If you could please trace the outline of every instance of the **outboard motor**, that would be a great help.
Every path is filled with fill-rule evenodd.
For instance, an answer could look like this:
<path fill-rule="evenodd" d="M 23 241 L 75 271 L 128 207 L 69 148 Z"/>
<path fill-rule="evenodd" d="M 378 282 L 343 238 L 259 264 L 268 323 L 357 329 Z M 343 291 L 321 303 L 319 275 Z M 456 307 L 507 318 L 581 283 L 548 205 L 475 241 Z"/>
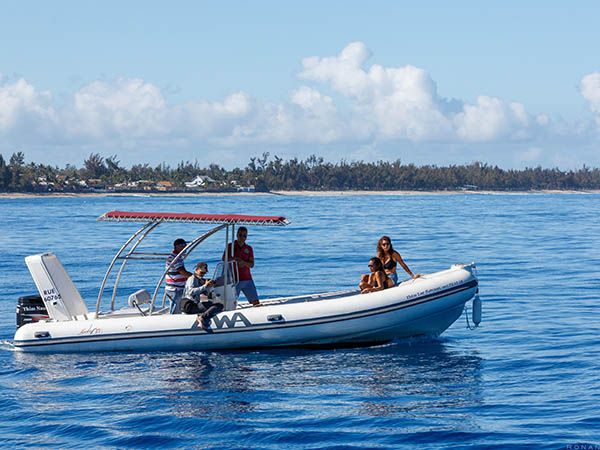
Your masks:
<path fill-rule="evenodd" d="M 36 294 L 34 295 L 23 296 L 18 299 L 16 311 L 16 323 L 17 329 L 23 325 L 44 319 L 48 319 L 49 315 L 41 297 Z"/>

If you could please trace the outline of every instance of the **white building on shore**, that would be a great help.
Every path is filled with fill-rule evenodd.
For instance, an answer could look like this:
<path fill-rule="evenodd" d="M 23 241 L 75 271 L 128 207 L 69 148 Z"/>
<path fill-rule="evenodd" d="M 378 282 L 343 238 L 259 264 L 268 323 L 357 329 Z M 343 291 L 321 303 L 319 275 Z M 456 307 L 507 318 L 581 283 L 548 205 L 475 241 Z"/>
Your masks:
<path fill-rule="evenodd" d="M 185 186 L 188 188 L 205 188 L 212 184 L 216 184 L 216 180 L 215 180 L 208 176 L 203 175 L 199 175 L 191 181 L 189 182 L 185 182 Z"/>

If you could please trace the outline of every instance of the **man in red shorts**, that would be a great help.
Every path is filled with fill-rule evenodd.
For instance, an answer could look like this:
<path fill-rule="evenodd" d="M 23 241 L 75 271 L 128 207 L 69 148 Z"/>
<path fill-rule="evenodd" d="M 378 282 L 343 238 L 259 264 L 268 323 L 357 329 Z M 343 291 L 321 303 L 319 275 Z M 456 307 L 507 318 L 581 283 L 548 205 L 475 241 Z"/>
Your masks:
<path fill-rule="evenodd" d="M 259 306 L 260 304 L 257 292 L 256 287 L 253 281 L 250 269 L 254 267 L 254 261 L 253 248 L 246 243 L 248 232 L 246 227 L 240 226 L 237 231 L 237 239 L 233 242 L 234 248 L 233 256 L 238 265 L 239 281 L 236 287 L 237 295 L 243 292 L 247 300 L 254 306 Z M 231 255 L 231 243 L 228 246 L 229 255 Z"/>

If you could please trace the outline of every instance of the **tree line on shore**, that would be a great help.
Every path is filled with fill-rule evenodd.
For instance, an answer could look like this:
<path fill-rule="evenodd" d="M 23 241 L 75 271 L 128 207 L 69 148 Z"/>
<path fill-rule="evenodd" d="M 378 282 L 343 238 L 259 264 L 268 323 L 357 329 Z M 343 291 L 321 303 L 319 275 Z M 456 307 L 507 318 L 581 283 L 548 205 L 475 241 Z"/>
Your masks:
<path fill-rule="evenodd" d="M 85 159 L 82 168 L 67 164 L 64 168 L 32 162 L 26 164 L 23 152 L 14 152 L 8 161 L 0 153 L 0 192 L 83 191 L 90 189 L 90 180 L 105 186 L 124 185 L 142 180 L 153 182 L 169 181 L 175 190 L 185 190 L 185 183 L 200 175 L 207 176 L 223 187 L 234 185 L 254 186 L 256 191 L 285 190 L 442 190 L 471 189 L 508 191 L 539 190 L 583 190 L 600 189 L 600 169 L 584 166 L 577 170 L 562 171 L 557 168 L 548 169 L 540 167 L 520 169 L 505 169 L 478 162 L 466 165 L 454 165 L 446 166 L 402 164 L 400 160 L 371 162 L 342 160 L 336 163 L 326 162 L 323 158 L 312 155 L 303 160 L 295 158 L 287 160 L 265 153 L 259 157 L 252 157 L 246 167 L 228 170 L 214 163 L 202 168 L 198 163 L 181 162 L 175 168 L 163 163 L 153 167 L 148 164 L 136 164 L 128 168 L 122 166 L 116 156 L 103 157 L 94 152 Z"/>

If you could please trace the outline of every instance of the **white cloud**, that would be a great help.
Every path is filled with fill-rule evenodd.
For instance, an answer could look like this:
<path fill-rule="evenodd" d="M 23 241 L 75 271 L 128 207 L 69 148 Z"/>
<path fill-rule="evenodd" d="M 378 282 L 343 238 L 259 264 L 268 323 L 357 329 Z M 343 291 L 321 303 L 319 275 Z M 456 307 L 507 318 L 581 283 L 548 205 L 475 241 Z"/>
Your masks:
<path fill-rule="evenodd" d="M 112 83 L 101 81 L 95 81 L 83 87 L 74 94 L 72 102 L 62 112 L 65 131 L 71 136 L 94 138 L 111 138 L 115 137 L 134 138 L 159 135 L 165 133 L 169 126 L 169 110 L 159 88 L 141 79 L 125 79 L 121 78 Z"/>
<path fill-rule="evenodd" d="M 600 72 L 594 72 L 583 77 L 580 82 L 580 90 L 581 94 L 589 103 L 590 110 L 596 115 L 596 122 L 600 127 Z"/>
<path fill-rule="evenodd" d="M 372 65 L 368 70 L 363 67 L 371 53 L 362 42 L 356 42 L 348 45 L 338 56 L 324 58 L 312 57 L 303 59 L 303 70 L 299 76 L 304 79 L 327 84 L 342 96 L 349 99 L 355 115 L 368 123 L 370 134 L 381 139 L 393 139 L 400 138 L 415 140 L 440 138 L 452 134 L 449 120 L 442 114 L 436 86 L 430 76 L 423 70 L 409 65 L 401 68 L 388 68 L 378 65 Z"/>
<path fill-rule="evenodd" d="M 348 148 L 369 149 L 370 155 L 383 145 L 389 148 L 396 143 L 421 143 L 454 145 L 519 141 L 536 149 L 545 140 L 589 137 L 590 123 L 565 124 L 542 114 L 533 116 L 522 103 L 507 101 L 493 96 L 481 95 L 473 102 L 442 97 L 433 78 L 426 70 L 410 65 L 391 67 L 368 63 L 372 52 L 360 41 L 346 46 L 338 55 L 322 57 L 314 56 L 303 59 L 299 77 L 305 84 L 291 91 L 286 102 L 268 102 L 257 99 L 244 92 L 235 92 L 218 101 L 192 100 L 178 104 L 169 103 L 159 87 L 141 78 L 119 78 L 108 81 L 93 81 L 76 91 L 62 103 L 57 103 L 49 92 L 40 91 L 23 79 L 12 82 L 0 82 L 0 143 L 18 144 L 36 142 L 40 147 L 49 144 L 87 148 L 121 148 L 133 151 L 143 148 L 191 148 L 217 146 L 228 149 L 276 146 L 337 146 L 349 144 Z M 585 75 L 580 82 L 580 89 L 600 127 L 600 72 Z M 534 152 L 522 155 L 522 160 L 532 160 L 539 156 Z M 417 151 L 425 151 L 421 145 Z"/>
<path fill-rule="evenodd" d="M 4 83 L 0 73 L 0 134 L 21 136 L 28 140 L 28 135 L 39 133 L 46 137 L 53 127 L 57 120 L 56 112 L 52 104 L 52 97 L 49 92 L 40 92 L 22 78 L 12 83 Z"/>
<path fill-rule="evenodd" d="M 369 123 L 371 136 L 380 140 L 406 139 L 413 141 L 436 140 L 492 141 L 499 139 L 523 139 L 529 137 L 535 128 L 543 127 L 547 122 L 547 118 L 532 118 L 521 103 L 507 102 L 490 96 L 480 96 L 474 105 L 440 97 L 435 82 L 425 70 L 409 65 L 402 67 L 385 67 L 375 64 L 366 69 L 365 65 L 370 53 L 363 43 L 356 42 L 347 46 L 338 56 L 321 58 L 316 57 L 304 58 L 300 78 L 324 84 L 349 100 L 356 116 L 361 116 Z"/>
<path fill-rule="evenodd" d="M 323 95 L 316 90 L 305 86 L 302 87 L 292 92 L 291 99 L 291 103 L 297 105 L 308 113 L 317 115 L 322 114 L 327 114 L 335 112 L 335 106 L 333 105 L 333 101 L 331 97 Z"/>
<path fill-rule="evenodd" d="M 327 143 L 342 139 L 347 132 L 347 127 L 340 116 L 332 98 L 322 94 L 318 91 L 309 87 L 303 86 L 292 92 L 290 100 L 292 107 L 288 114 L 290 114 L 295 124 L 294 131 L 290 130 L 290 134 L 295 135 L 297 141 Z"/>
<path fill-rule="evenodd" d="M 170 115 L 177 120 L 173 130 L 179 135 L 197 139 L 218 139 L 233 135 L 236 127 L 242 125 L 253 113 L 255 107 L 250 97 L 241 91 L 230 95 L 222 101 L 213 102 L 205 101 L 197 101 L 189 102 L 182 106 L 173 108 Z"/>
<path fill-rule="evenodd" d="M 522 104 L 518 103 L 507 103 L 497 98 L 485 96 L 479 96 L 475 105 L 464 104 L 463 111 L 456 115 L 453 119 L 458 137 L 467 141 L 490 141 L 503 138 L 525 138 L 530 124 L 530 118 Z"/>
<path fill-rule="evenodd" d="M 367 75 L 361 67 L 370 55 L 370 53 L 364 44 L 360 42 L 348 44 L 337 57 L 330 57 L 320 58 L 315 56 L 302 59 L 302 63 L 304 70 L 299 74 L 300 78 L 326 83 L 330 83 L 335 89 L 343 94 L 359 98 L 368 94 L 368 90 L 372 84 L 369 80 Z"/>

